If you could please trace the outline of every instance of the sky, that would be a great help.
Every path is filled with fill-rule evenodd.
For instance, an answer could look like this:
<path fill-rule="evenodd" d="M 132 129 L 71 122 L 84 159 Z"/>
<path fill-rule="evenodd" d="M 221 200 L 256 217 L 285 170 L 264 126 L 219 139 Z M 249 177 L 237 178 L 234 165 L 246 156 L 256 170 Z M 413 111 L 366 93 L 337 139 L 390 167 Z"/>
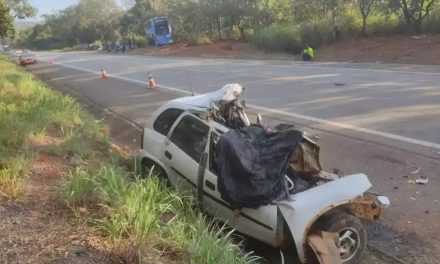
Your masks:
<path fill-rule="evenodd" d="M 38 9 L 38 14 L 36 19 L 42 19 L 41 15 L 53 13 L 55 11 L 67 8 L 69 6 L 77 4 L 80 0 L 29 0 L 30 4 L 34 7 Z M 122 1 L 118 0 L 115 2 L 119 3 Z"/>
<path fill-rule="evenodd" d="M 40 15 L 51 13 L 57 10 L 60 10 L 65 8 L 71 5 L 77 4 L 80 0 L 29 0 L 30 4 L 34 7 L 38 9 L 38 15 L 37 19 L 41 19 Z"/>

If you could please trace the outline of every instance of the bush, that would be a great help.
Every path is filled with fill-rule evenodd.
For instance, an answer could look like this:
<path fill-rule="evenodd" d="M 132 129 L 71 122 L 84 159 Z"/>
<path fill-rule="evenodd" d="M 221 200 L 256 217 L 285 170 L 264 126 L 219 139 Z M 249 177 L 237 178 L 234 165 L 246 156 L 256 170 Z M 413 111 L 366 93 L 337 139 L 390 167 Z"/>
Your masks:
<path fill-rule="evenodd" d="M 146 37 L 139 35 L 135 35 L 134 38 L 135 42 L 137 47 L 142 48 L 142 47 L 146 47 L 151 44 L 149 42 L 147 38 L 148 37 Z"/>
<path fill-rule="evenodd" d="M 194 210 L 195 206 L 192 198 L 178 194 L 169 188 L 151 172 L 145 179 L 141 179 L 131 172 L 124 170 L 118 165 L 103 162 L 101 167 L 88 171 L 83 167 L 71 173 L 64 187 L 63 194 L 67 205 L 73 209 L 78 206 L 85 206 L 93 209 L 97 204 L 105 215 L 91 221 L 100 229 L 106 233 L 116 245 L 125 240 L 135 248 L 139 262 L 146 256 L 142 251 L 146 248 L 167 248 L 189 258 L 191 263 L 198 263 L 215 264 L 220 262 L 242 264 L 255 263 L 259 258 L 251 253 L 246 254 L 242 252 L 240 246 L 233 243 L 231 236 L 233 231 L 224 227 L 219 227 L 216 221 L 208 220 L 200 213 Z"/>
<path fill-rule="evenodd" d="M 301 24 L 299 34 L 300 32 L 300 37 L 304 46 L 309 45 L 316 48 L 324 44 L 332 43 L 335 39 L 335 35 L 332 27 L 330 21 L 319 21 L 321 22 L 309 23 L 311 22 Z"/>
<path fill-rule="evenodd" d="M 303 44 L 298 31 L 298 27 L 294 26 L 284 26 L 275 24 L 268 27 L 264 28 L 255 34 L 251 39 L 257 46 L 265 51 L 273 51 L 294 53 L 302 50 Z"/>
<path fill-rule="evenodd" d="M 310 45 L 315 48 L 321 45 L 330 43 L 335 40 L 333 30 L 329 23 L 325 21 L 313 23 L 309 22 L 297 25 L 279 25 L 275 24 L 265 28 L 256 33 L 250 40 L 258 46 L 258 47 L 266 51 L 273 51 L 295 53 L 300 53 L 304 49 L 305 45 Z"/>
<path fill-rule="evenodd" d="M 368 23 L 367 30 L 371 35 L 378 36 L 383 36 L 383 37 L 398 33 L 403 33 L 402 30 L 399 30 L 399 25 L 400 21 L 398 15 L 396 14 L 385 16 L 381 14 L 377 14 L 379 15 L 371 15 L 368 19 Z"/>
<path fill-rule="evenodd" d="M 0 178 L 0 195 L 15 199 L 21 192 L 20 187 L 24 177 L 29 173 L 27 167 L 31 164 L 36 153 L 36 147 L 30 143 L 37 137 L 44 137 L 49 132 L 55 136 L 59 136 L 62 141 L 59 146 L 65 147 L 61 151 L 57 144 L 57 149 L 50 152 L 60 154 L 67 151 L 69 155 L 87 158 L 92 158 L 97 155 L 99 147 L 99 156 L 106 151 L 101 151 L 108 146 L 103 126 L 82 110 L 80 104 L 70 97 L 64 96 L 48 88 L 40 81 L 34 78 L 32 74 L 25 71 L 4 57 L 0 55 Z"/>
<path fill-rule="evenodd" d="M 428 16 L 425 19 L 422 26 L 422 31 L 426 33 L 436 34 L 440 34 L 440 9 L 437 9 Z"/>
<path fill-rule="evenodd" d="M 64 199 L 67 205 L 72 208 L 83 205 L 89 203 L 96 198 L 95 193 L 95 188 L 96 184 L 93 177 L 88 172 L 81 168 L 77 168 L 74 172 L 71 171 L 69 175 L 67 180 L 64 185 L 64 189 L 63 193 Z"/>

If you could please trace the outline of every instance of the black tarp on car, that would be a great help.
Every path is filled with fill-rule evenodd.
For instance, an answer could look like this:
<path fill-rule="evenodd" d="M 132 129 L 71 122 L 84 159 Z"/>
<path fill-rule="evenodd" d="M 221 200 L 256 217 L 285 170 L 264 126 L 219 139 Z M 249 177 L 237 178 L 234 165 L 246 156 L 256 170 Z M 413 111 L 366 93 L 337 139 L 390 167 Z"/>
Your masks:
<path fill-rule="evenodd" d="M 222 135 L 215 149 L 217 160 L 218 176 L 218 189 L 222 198 L 229 203 L 233 208 L 237 209 L 245 207 L 250 208 L 256 208 L 262 205 L 266 205 L 278 199 L 286 198 L 288 194 L 284 175 L 285 175 L 288 164 L 296 147 L 302 138 L 302 132 L 292 129 L 285 129 L 271 132 L 257 127 L 249 127 L 241 130 L 232 130 Z"/>

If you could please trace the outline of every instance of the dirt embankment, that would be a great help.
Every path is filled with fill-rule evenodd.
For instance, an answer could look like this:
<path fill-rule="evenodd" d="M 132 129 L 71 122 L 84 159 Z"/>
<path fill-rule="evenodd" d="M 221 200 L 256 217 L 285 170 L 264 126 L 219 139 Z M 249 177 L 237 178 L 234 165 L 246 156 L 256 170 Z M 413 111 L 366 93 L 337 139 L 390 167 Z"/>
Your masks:
<path fill-rule="evenodd" d="M 325 46 L 318 48 L 316 52 L 316 60 L 322 62 L 332 61 L 349 62 L 367 62 L 415 64 L 440 64 L 440 36 L 394 36 L 385 38 L 372 38 L 348 40 L 341 41 Z M 294 60 L 300 60 L 300 56 L 284 53 L 267 53 L 260 50 L 252 44 L 233 41 L 225 41 L 208 45 L 191 46 L 183 44 L 178 44 L 170 47 L 137 49 L 133 54 L 161 56 L 174 56 L 195 57 L 218 58 L 255 59 L 271 59 Z"/>
<path fill-rule="evenodd" d="M 399 36 L 387 38 L 373 38 L 352 40 L 337 42 L 331 45 L 321 47 L 317 52 L 317 61 L 334 61 L 357 62 L 370 62 L 391 63 L 414 64 L 431 64 L 436 65 L 440 64 L 440 36 L 415 36 L 411 37 L 405 36 Z"/>

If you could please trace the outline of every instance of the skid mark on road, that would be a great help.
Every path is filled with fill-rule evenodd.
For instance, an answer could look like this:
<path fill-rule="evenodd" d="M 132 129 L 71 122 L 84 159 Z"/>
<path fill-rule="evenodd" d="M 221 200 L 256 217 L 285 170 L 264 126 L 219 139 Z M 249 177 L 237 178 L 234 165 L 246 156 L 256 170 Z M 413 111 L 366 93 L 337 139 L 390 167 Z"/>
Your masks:
<path fill-rule="evenodd" d="M 412 138 L 399 135 L 376 130 L 367 128 L 360 127 L 352 125 L 346 123 L 336 122 L 319 118 L 284 111 L 272 108 L 269 108 L 256 105 L 249 105 L 248 106 L 257 110 L 263 111 L 267 112 L 286 116 L 311 122 L 348 130 L 359 132 L 366 134 L 372 135 L 403 142 L 440 150 L 440 144 L 433 142 Z M 185 95 L 197 95 L 197 93 L 193 93 L 187 90 L 163 85 L 158 85 L 158 88 L 169 91 Z M 142 81 L 134 79 L 128 78 L 122 76 L 110 74 L 110 77 L 119 80 L 138 84 L 146 87 L 149 84 L 145 81 Z M 58 63 L 55 65 L 59 65 L 64 67 L 82 71 L 90 73 L 95 75 L 100 74 L 99 71 L 84 68 L 65 64 Z"/>

